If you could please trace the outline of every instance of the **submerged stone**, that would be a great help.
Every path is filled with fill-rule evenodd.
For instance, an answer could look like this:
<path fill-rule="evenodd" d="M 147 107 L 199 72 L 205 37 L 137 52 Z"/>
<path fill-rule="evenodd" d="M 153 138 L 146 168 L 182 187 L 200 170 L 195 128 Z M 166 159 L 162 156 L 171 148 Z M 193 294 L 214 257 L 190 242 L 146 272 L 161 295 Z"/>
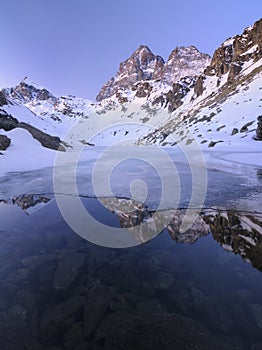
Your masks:
<path fill-rule="evenodd" d="M 67 291 L 73 286 L 77 279 L 84 265 L 86 258 L 85 254 L 78 253 L 69 251 L 64 251 L 59 260 L 54 276 L 53 288 L 57 291 Z"/>

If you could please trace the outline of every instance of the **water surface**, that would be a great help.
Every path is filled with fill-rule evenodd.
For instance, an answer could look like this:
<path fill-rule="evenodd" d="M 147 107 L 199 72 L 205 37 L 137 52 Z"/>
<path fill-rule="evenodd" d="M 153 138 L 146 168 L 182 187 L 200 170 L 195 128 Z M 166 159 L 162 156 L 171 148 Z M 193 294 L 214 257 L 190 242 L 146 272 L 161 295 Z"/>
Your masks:
<path fill-rule="evenodd" d="M 189 165 L 181 155 L 171 154 L 179 176 L 179 204 L 169 225 L 157 236 L 145 244 L 123 249 L 101 247 L 87 241 L 75 233 L 66 223 L 57 206 L 53 185 L 53 169 L 48 168 L 30 172 L 8 174 L 0 179 L 0 262 L 0 349 L 119 349 L 123 348 L 158 349 L 192 349 L 192 344 L 201 349 L 260 349 L 262 345 L 262 261 L 261 169 L 243 167 L 236 174 L 214 168 L 207 171 L 208 187 L 204 203 L 198 209 L 195 224 L 184 233 L 179 230 L 185 211 L 191 201 L 193 178 L 202 175 L 202 169 L 195 167 L 193 176 Z M 111 180 L 112 193 L 116 198 L 107 198 L 107 207 L 100 202 L 92 186 L 92 172 L 98 153 L 94 151 L 89 160 L 81 162 L 77 169 L 77 184 L 82 203 L 94 218 L 105 225 L 116 228 L 137 226 L 148 221 L 151 226 L 159 224 L 162 215 L 152 218 L 159 205 L 162 192 L 162 180 L 157 170 L 142 160 L 133 159 L 121 163 L 112 171 Z M 129 184 L 138 179 L 143 180 L 147 185 L 147 198 L 128 214 L 121 212 L 121 208 L 134 202 L 129 199 L 133 194 Z M 61 179 L 66 185 L 71 174 L 69 165 L 63 169 Z M 146 233 L 142 229 L 135 232 L 141 244 Z M 170 183 L 171 193 L 176 193 L 178 182 Z M 58 195 L 66 200 L 73 194 L 67 191 Z M 94 234 L 86 222 L 86 233 Z M 113 203 L 114 213 L 106 208 Z M 169 180 L 168 168 L 164 173 Z M 72 206 L 72 216 L 76 215 Z M 192 203 L 197 206 L 202 203 Z"/>

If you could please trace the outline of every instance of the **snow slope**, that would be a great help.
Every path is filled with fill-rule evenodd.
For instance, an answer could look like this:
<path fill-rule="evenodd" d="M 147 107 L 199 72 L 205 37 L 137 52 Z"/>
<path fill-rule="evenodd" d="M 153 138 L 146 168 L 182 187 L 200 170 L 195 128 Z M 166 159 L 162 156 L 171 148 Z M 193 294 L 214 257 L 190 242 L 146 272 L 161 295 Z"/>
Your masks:
<path fill-rule="evenodd" d="M 2 152 L 5 155 L 0 156 L 0 177 L 7 173 L 14 172 L 20 172 L 39 169 L 51 166 L 54 164 L 56 153 L 55 151 L 42 147 L 39 142 L 34 139 L 26 130 L 20 129 L 16 129 L 6 132 L 1 130 L 1 134 L 7 136 L 11 138 L 12 142 L 10 146 L 6 151 Z"/>

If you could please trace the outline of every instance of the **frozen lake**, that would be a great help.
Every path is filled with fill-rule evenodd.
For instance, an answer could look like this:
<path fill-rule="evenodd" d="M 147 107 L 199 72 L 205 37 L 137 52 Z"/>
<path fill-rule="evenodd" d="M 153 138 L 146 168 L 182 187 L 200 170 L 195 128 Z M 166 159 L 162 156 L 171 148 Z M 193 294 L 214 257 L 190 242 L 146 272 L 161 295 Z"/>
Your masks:
<path fill-rule="evenodd" d="M 221 152 L 218 159 L 200 156 L 193 152 L 188 155 L 171 150 L 164 154 L 134 149 L 113 149 L 110 154 L 103 154 L 104 149 L 93 148 L 80 156 L 80 162 L 75 165 L 75 158 L 60 161 L 56 168 L 10 173 L 0 178 L 0 284 L 0 349 L 114 349 L 114 341 L 123 344 L 131 337 L 143 349 L 153 336 L 160 342 L 159 348 L 173 349 L 174 345 L 189 349 L 192 342 L 201 349 L 259 349 L 262 345 L 262 180 L 260 167 L 228 163 Z M 112 237 L 115 233 L 123 235 L 126 229 L 126 238 Z M 173 338 L 177 331 L 182 338 Z M 83 207 L 90 216 L 82 214 Z M 141 335 L 134 339 L 140 328 Z M 76 223 L 79 233 L 74 231 Z M 181 229 L 189 220 L 190 224 Z M 186 217 L 186 208 L 190 209 Z"/>

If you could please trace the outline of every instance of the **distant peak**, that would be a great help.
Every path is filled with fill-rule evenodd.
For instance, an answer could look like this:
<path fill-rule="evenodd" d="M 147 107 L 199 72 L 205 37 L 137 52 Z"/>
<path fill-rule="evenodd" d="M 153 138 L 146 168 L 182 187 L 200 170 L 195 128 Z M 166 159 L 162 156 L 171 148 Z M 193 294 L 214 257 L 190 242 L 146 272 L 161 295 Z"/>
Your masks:
<path fill-rule="evenodd" d="M 19 83 L 21 84 L 25 84 L 29 86 L 31 86 L 38 90 L 41 90 L 46 89 L 44 87 L 30 79 L 29 77 L 25 76 L 23 80 Z"/>
<path fill-rule="evenodd" d="M 179 46 L 175 47 L 175 48 L 171 53 L 171 55 L 175 53 L 183 53 L 200 54 L 204 54 L 202 53 L 198 50 L 196 46 L 192 45 L 189 46 Z"/>

